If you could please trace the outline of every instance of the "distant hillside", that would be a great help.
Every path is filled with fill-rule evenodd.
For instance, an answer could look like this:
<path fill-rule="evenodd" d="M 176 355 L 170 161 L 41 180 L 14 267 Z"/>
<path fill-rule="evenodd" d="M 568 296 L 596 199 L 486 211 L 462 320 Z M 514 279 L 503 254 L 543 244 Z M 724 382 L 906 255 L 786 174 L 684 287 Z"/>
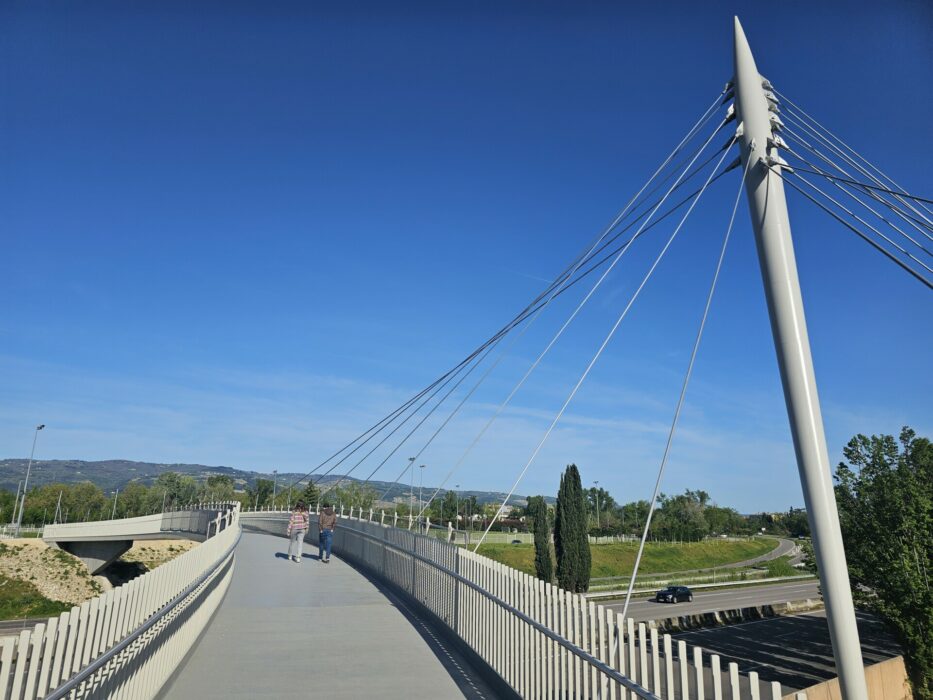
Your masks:
<path fill-rule="evenodd" d="M 194 464 L 167 464 L 140 462 L 125 460 L 86 461 L 76 460 L 35 460 L 32 466 L 29 484 L 37 486 L 49 483 L 75 483 L 89 480 L 106 492 L 124 488 L 130 481 L 150 485 L 164 472 L 172 471 L 192 476 L 200 481 L 214 475 L 226 475 L 232 479 L 238 491 L 254 485 L 257 478 L 272 479 L 270 474 L 224 466 L 209 466 Z M 0 463 L 0 488 L 16 492 L 18 483 L 25 477 L 28 459 L 2 459 Z M 461 498 L 476 497 L 480 504 L 500 502 L 507 495 L 503 492 L 495 492 L 463 490 L 459 492 Z M 409 496 L 409 485 L 398 483 L 388 496 L 388 500 L 405 501 Z M 278 473 L 279 489 L 304 478 L 304 473 Z M 380 496 L 390 487 L 391 482 L 375 481 L 369 482 Z M 332 474 L 323 478 L 321 482 L 325 488 L 342 479 L 342 475 Z M 509 505 L 524 506 L 528 497 L 515 495 L 509 499 Z M 435 490 L 435 486 L 424 485 L 423 490 L 425 498 Z M 347 477 L 346 481 L 358 481 L 352 477 Z"/>

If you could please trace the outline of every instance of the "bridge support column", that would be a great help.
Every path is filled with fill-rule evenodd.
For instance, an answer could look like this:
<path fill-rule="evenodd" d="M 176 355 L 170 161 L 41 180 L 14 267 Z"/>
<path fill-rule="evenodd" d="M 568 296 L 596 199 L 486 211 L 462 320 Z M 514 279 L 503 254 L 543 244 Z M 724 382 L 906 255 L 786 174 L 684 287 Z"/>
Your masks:
<path fill-rule="evenodd" d="M 91 575 L 96 575 L 133 546 L 133 540 L 122 540 L 120 541 L 76 541 L 55 543 L 58 547 L 82 560 L 87 567 Z"/>
<path fill-rule="evenodd" d="M 859 639 L 818 396 L 782 180 L 769 166 L 781 170 L 772 150 L 772 122 L 780 123 L 776 115 L 772 115 L 769 100 L 741 25 L 735 18 L 735 104 L 742 161 L 746 169 L 746 189 L 791 430 L 819 573 L 842 695 L 845 700 L 868 700 Z"/>

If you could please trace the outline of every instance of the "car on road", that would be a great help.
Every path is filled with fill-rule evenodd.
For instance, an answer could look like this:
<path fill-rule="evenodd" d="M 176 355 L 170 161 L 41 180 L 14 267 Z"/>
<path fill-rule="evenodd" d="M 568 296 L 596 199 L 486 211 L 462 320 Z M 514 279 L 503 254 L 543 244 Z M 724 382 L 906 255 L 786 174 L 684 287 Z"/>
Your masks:
<path fill-rule="evenodd" d="M 670 586 L 670 587 L 657 591 L 655 598 L 656 602 L 660 602 L 677 603 L 683 601 L 692 602 L 693 598 L 691 590 L 685 586 Z"/>

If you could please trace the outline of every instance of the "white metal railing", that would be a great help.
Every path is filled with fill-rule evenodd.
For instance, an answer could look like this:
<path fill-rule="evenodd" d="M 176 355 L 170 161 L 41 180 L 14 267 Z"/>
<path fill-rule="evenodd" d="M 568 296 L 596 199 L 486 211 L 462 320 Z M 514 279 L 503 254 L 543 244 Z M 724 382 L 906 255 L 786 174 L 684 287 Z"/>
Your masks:
<path fill-rule="evenodd" d="M 780 700 L 782 688 L 778 682 L 761 683 L 756 672 L 741 675 L 735 662 L 723 669 L 719 655 L 705 656 L 702 648 L 692 648 L 647 624 L 624 619 L 610 609 L 470 551 L 427 536 L 384 525 L 363 512 L 363 518 L 342 518 L 334 536 L 334 550 L 341 556 L 370 571 L 412 596 L 466 643 L 522 697 L 535 698 L 690 698 Z"/>
<path fill-rule="evenodd" d="M 239 504 L 218 504 L 209 534 L 203 543 L 167 563 L 91 600 L 16 636 L 4 638 L 0 650 L 0 699 L 20 700 L 26 698 L 91 698 L 154 697 L 204 629 L 223 597 L 232 576 L 234 550 L 240 537 Z"/>
<path fill-rule="evenodd" d="M 26 536 L 30 534 L 37 537 L 41 536 L 44 527 L 28 526 L 19 527 L 19 533 L 15 524 L 6 524 L 0 527 L 0 539 L 8 539 Z"/>
<path fill-rule="evenodd" d="M 462 640 L 523 698 L 662 698 L 666 700 L 705 700 L 781 700 L 781 683 L 760 681 L 757 671 L 741 674 L 736 663 L 723 664 L 721 657 L 661 633 L 653 624 L 623 619 L 611 609 L 435 537 L 407 530 L 408 518 L 400 518 L 394 528 L 391 519 L 365 511 L 360 516 L 342 516 L 334 535 L 334 552 L 370 572 L 415 599 Z M 284 536 L 287 511 L 267 510 L 244 513 L 244 528 Z M 317 517 L 312 513 L 307 542 L 317 542 Z M 796 700 L 805 700 L 805 693 L 797 693 Z"/>

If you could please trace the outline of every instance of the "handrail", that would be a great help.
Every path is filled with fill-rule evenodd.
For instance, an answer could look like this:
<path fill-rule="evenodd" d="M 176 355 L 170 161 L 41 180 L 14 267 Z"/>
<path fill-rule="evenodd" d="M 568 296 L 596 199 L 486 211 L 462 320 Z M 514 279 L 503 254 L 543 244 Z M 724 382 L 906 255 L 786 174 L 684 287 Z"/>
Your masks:
<path fill-rule="evenodd" d="M 90 663 L 56 689 L 46 696 L 46 700 L 59 700 L 78 688 L 84 682 L 156 624 L 184 600 L 218 570 L 234 551 L 242 536 L 242 532 L 237 535 L 235 540 L 215 562 L 210 569 L 200 576 L 180 593 L 150 617 L 147 621 L 119 643 Z"/>
<path fill-rule="evenodd" d="M 414 551 L 399 546 L 352 527 L 343 526 L 356 534 L 391 549 L 404 553 L 429 565 L 462 583 L 524 622 L 557 643 L 568 651 L 646 700 L 661 700 L 661 698 L 639 685 L 598 659 L 514 607 L 458 573 Z"/>

